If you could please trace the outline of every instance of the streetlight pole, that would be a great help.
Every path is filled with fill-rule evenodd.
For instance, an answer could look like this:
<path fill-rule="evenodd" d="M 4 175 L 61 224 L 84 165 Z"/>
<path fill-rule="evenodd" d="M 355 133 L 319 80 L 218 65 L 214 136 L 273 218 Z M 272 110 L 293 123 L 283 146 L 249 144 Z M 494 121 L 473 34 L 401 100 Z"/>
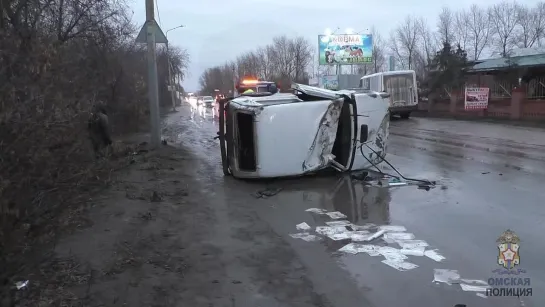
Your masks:
<path fill-rule="evenodd" d="M 172 107 L 173 111 L 175 111 L 176 101 L 175 103 L 174 83 L 172 77 L 172 71 L 170 61 L 169 45 L 168 40 L 168 32 L 179 28 L 183 28 L 184 26 L 185 25 L 181 25 L 170 29 L 165 32 L 165 36 L 167 37 L 166 49 L 167 53 L 168 76 L 169 80 L 169 90 L 171 94 Z"/>

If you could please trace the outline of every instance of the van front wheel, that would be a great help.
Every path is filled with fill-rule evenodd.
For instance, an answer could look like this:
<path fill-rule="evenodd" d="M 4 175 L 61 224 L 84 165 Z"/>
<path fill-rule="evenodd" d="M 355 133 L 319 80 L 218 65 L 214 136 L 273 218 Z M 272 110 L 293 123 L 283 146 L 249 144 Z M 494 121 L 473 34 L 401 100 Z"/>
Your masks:
<path fill-rule="evenodd" d="M 410 117 L 410 112 L 404 112 L 406 113 L 401 113 L 400 116 L 402 119 L 409 119 Z"/>

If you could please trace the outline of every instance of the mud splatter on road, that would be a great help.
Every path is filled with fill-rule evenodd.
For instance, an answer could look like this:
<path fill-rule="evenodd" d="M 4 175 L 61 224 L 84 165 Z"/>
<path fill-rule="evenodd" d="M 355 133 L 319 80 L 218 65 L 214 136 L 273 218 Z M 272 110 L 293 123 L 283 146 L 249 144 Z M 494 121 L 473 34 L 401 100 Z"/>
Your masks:
<path fill-rule="evenodd" d="M 246 307 L 307 306 L 453 306 L 457 304 L 484 307 L 520 306 L 518 298 L 486 298 L 445 283 L 433 283 L 435 269 L 456 270 L 461 277 L 486 281 L 498 267 L 496 238 L 509 227 L 522 238 L 521 264 L 532 282 L 534 297 L 523 299 L 526 307 L 544 301 L 545 280 L 541 257 L 545 248 L 542 240 L 545 192 L 542 188 L 545 150 L 537 131 L 521 132 L 494 134 L 489 125 L 425 119 L 392 122 L 388 159 L 406 175 L 433 180 L 447 188 L 424 190 L 411 186 L 384 188 L 370 186 L 366 181 L 348 176 L 328 176 L 250 183 L 222 176 L 216 133 L 218 124 L 210 110 L 194 110 L 184 105 L 179 112 L 171 115 L 164 122 L 163 133 L 169 145 L 157 152 L 140 155 L 130 171 L 117 174 L 117 182 L 101 201 L 92 202 L 89 218 L 93 224 L 65 237 L 57 245 L 51 261 L 40 268 L 35 275 L 25 276 L 30 282 L 26 290 L 18 291 L 19 306 L 62 306 L 61 302 L 74 306 L 238 306 Z M 341 253 L 337 251 L 350 244 L 356 233 L 362 238 L 383 229 L 384 246 L 403 240 L 424 240 L 437 255 L 405 255 L 415 267 L 393 269 L 379 257 L 364 253 Z M 334 240 L 314 232 L 319 227 L 342 227 L 341 222 L 350 224 L 354 231 L 348 239 Z M 255 198 L 255 191 L 281 188 L 278 194 L 265 198 Z M 336 220 L 324 213 L 338 212 Z M 392 249 L 381 250 L 393 258 Z M 522 152 L 515 156 L 507 150 Z M 377 243 L 354 242 L 369 245 Z"/>

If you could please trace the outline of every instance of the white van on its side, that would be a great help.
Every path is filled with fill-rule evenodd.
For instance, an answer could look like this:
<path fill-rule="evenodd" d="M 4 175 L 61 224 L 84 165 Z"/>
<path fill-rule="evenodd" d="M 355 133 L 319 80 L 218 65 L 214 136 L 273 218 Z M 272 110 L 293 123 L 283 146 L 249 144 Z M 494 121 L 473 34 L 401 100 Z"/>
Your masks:
<path fill-rule="evenodd" d="M 362 89 L 380 92 L 387 92 L 390 96 L 390 115 L 398 115 L 402 118 L 409 118 L 411 112 L 417 109 L 418 103 L 418 96 L 416 74 L 414 70 L 405 70 L 403 71 L 393 71 L 377 73 L 365 76 L 360 79 L 360 86 Z"/>

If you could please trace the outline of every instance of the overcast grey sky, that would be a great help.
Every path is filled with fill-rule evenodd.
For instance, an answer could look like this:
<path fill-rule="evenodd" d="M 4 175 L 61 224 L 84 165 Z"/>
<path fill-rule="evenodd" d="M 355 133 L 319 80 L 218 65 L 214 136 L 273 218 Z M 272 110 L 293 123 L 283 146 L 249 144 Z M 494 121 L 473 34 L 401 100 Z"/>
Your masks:
<path fill-rule="evenodd" d="M 156 0 L 159 8 L 156 17 L 164 31 L 182 24 L 187 27 L 169 32 L 169 40 L 171 44 L 185 48 L 189 51 L 191 58 L 190 74 L 183 84 L 187 91 L 198 91 L 198 80 L 203 70 L 209 67 L 223 63 L 246 51 L 254 50 L 258 46 L 270 43 L 274 36 L 283 35 L 293 36 L 301 35 L 318 44 L 317 35 L 322 34 L 326 28 L 353 28 L 356 32 L 375 26 L 385 39 L 393 29 L 409 14 L 423 16 L 431 26 L 435 27 L 438 14 L 445 5 L 454 10 L 458 8 L 468 8 L 475 2 L 481 6 L 487 6 L 501 2 L 497 0 L 482 0 L 478 1 L 464 0 L 453 1 L 441 0 L 419 0 L 403 1 L 399 0 L 381 1 L 366 1 L 344 0 L 327 1 L 321 0 L 232 0 L 228 1 L 212 0 L 183 1 L 177 0 Z M 133 3 L 134 19 L 139 25 L 145 21 L 145 0 L 138 0 Z M 522 0 L 518 3 L 536 4 L 535 0 Z"/>

